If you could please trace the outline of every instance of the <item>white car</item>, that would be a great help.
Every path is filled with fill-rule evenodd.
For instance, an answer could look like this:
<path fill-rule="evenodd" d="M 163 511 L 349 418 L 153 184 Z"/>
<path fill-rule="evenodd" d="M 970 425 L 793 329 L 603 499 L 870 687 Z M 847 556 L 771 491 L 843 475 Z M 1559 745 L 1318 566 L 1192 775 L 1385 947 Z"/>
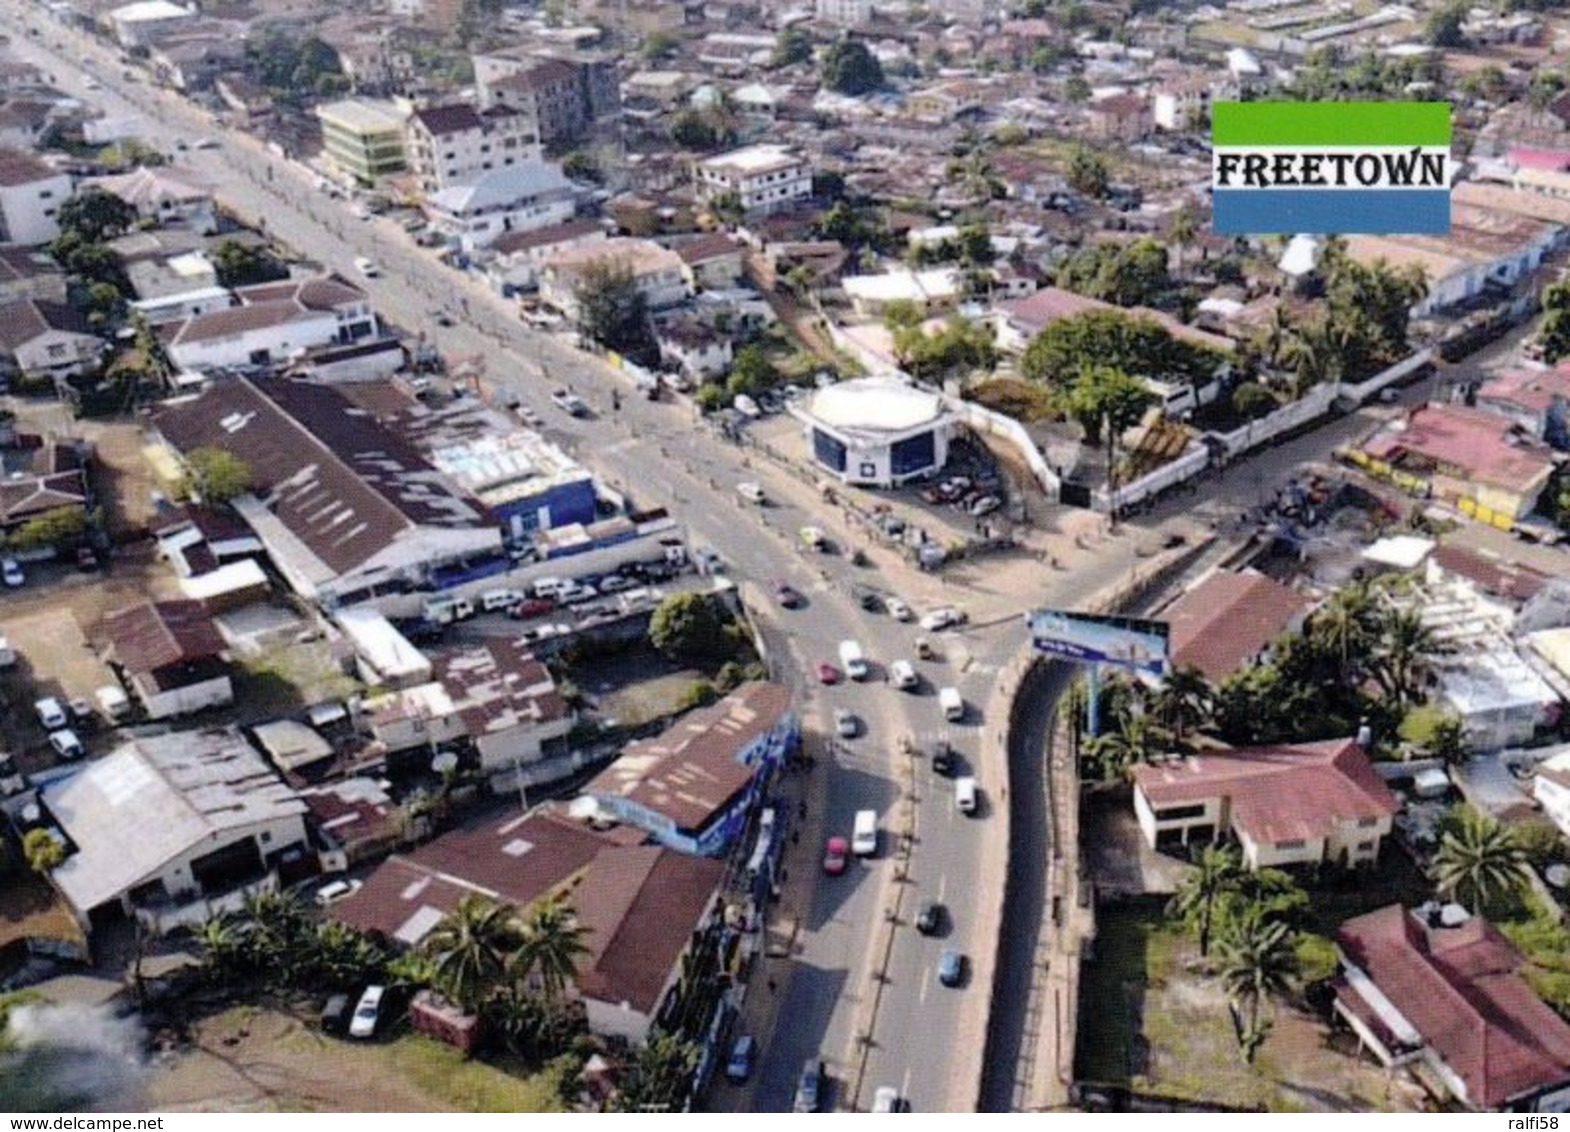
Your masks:
<path fill-rule="evenodd" d="M 889 672 L 890 681 L 896 689 L 907 690 L 915 688 L 918 684 L 918 676 L 911 663 L 905 660 L 897 660 L 890 665 Z"/>
<path fill-rule="evenodd" d="M 72 760 L 80 758 L 84 755 L 85 750 L 79 738 L 73 730 L 67 728 L 51 732 L 48 738 L 48 742 L 55 752 L 63 759 Z"/>
<path fill-rule="evenodd" d="M 359 891 L 363 885 L 363 881 L 356 879 L 337 879 L 322 886 L 316 891 L 315 900 L 318 906 L 326 907 Z"/>
<path fill-rule="evenodd" d="M 26 579 L 25 574 L 20 564 L 16 559 L 8 557 L 0 560 L 0 578 L 3 578 L 4 585 L 9 588 L 19 588 L 25 585 Z"/>
<path fill-rule="evenodd" d="M 599 591 L 595 586 L 584 584 L 574 583 L 561 591 L 557 596 L 557 600 L 560 605 L 568 606 L 581 604 L 589 601 L 599 596 Z"/>
<path fill-rule="evenodd" d="M 733 405 L 737 412 L 750 419 L 759 419 L 762 415 L 762 410 L 754 399 L 745 394 L 739 394 L 734 398 Z"/>
<path fill-rule="evenodd" d="M 602 578 L 597 587 L 600 594 L 610 594 L 630 590 L 638 587 L 639 583 L 635 579 L 619 574 L 612 574 Z"/>
<path fill-rule="evenodd" d="M 842 738 L 852 738 L 856 736 L 859 730 L 859 722 L 856 716 L 848 710 L 843 708 L 838 708 L 833 712 L 833 717 L 836 734 Z"/>
<path fill-rule="evenodd" d="M 761 485 L 751 481 L 737 484 L 737 493 L 744 499 L 760 506 L 766 504 L 766 497 Z"/>
<path fill-rule="evenodd" d="M 375 278 L 381 274 L 381 270 L 374 260 L 363 256 L 355 257 L 354 264 L 356 270 L 368 278 Z"/>
<path fill-rule="evenodd" d="M 955 607 L 945 606 L 933 610 L 921 618 L 919 624 L 922 629 L 928 631 L 938 631 L 962 624 L 965 619 L 965 615 Z"/>
<path fill-rule="evenodd" d="M 47 730 L 51 731 L 66 727 L 69 722 L 65 706 L 56 697 L 48 697 L 35 702 L 35 712 L 42 726 Z"/>
<path fill-rule="evenodd" d="M 379 1020 L 379 1008 L 385 993 L 385 987 L 378 985 L 372 985 L 365 990 L 358 1002 L 349 1029 L 349 1037 L 361 1039 L 368 1039 L 374 1036 Z"/>
<path fill-rule="evenodd" d="M 913 615 L 911 607 L 902 600 L 896 597 L 890 597 L 885 600 L 885 607 L 889 615 L 895 620 L 901 622 L 907 622 L 911 620 Z"/>
<path fill-rule="evenodd" d="M 870 1111 L 875 1114 L 891 1114 L 901 1111 L 901 1101 L 899 1090 L 893 1086 L 881 1086 L 875 1091 L 873 1104 Z"/>
<path fill-rule="evenodd" d="M 553 392 L 550 399 L 558 408 L 574 417 L 584 417 L 587 413 L 587 405 L 581 398 L 569 390 L 562 388 Z"/>

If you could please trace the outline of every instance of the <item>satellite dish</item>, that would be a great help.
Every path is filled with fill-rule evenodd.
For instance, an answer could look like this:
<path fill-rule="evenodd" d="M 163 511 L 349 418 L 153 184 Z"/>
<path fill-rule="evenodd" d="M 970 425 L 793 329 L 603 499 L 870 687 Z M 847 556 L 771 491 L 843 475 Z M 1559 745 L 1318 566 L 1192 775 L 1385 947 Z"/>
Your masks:
<path fill-rule="evenodd" d="M 431 762 L 431 769 L 435 774 L 444 775 L 456 769 L 459 761 L 457 754 L 451 751 L 443 751 L 436 755 Z"/>
<path fill-rule="evenodd" d="M 1546 868 L 1545 873 L 1548 883 L 1557 888 L 1564 888 L 1570 884 L 1570 867 L 1562 863 L 1556 863 Z"/>

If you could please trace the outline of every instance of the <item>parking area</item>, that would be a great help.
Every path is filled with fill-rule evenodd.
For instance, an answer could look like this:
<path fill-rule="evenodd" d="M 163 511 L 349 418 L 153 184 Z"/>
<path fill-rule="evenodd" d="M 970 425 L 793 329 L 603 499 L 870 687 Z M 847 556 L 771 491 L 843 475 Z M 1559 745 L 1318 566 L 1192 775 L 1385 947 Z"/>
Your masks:
<path fill-rule="evenodd" d="M 75 619 L 59 609 L 20 617 L 6 617 L 3 628 L 17 661 L 0 675 L 0 692 L 6 703 L 4 734 L 7 746 L 18 753 L 24 769 L 33 772 L 54 764 L 55 755 L 47 746 L 48 733 L 41 725 L 32 704 L 50 696 L 65 704 L 76 698 L 92 703 L 97 688 L 118 683 L 112 671 L 98 658 Z M 91 752 L 94 738 L 90 728 L 78 728 L 78 735 Z"/>

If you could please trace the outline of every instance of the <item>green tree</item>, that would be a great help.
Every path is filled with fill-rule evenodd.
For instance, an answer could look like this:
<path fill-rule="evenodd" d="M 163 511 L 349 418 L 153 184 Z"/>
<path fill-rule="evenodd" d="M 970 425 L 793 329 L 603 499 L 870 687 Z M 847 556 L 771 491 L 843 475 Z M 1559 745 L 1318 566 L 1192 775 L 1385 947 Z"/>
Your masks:
<path fill-rule="evenodd" d="M 1072 254 L 1059 269 L 1058 282 L 1062 287 L 1122 306 L 1151 305 L 1172 288 L 1166 249 L 1154 240 L 1145 239 L 1124 247 L 1098 245 Z"/>
<path fill-rule="evenodd" d="M 1278 407 L 1278 403 L 1273 395 L 1258 382 L 1243 382 L 1232 392 L 1232 405 L 1234 413 L 1245 420 L 1253 420 L 1267 415 Z"/>
<path fill-rule="evenodd" d="M 219 913 L 205 920 L 196 933 L 196 942 L 201 953 L 204 974 L 214 984 L 228 984 L 249 973 L 243 936 L 233 916 L 227 913 Z"/>
<path fill-rule="evenodd" d="M 780 69 L 808 61 L 813 57 L 813 43 L 805 28 L 796 23 L 780 32 L 770 60 L 770 66 L 775 69 Z"/>
<path fill-rule="evenodd" d="M 1430 45 L 1442 48 L 1457 48 L 1465 45 L 1463 25 L 1471 6 L 1463 0 L 1430 10 L 1425 25 L 1425 38 Z"/>
<path fill-rule="evenodd" d="M 1106 199 L 1110 186 L 1110 179 L 1107 164 L 1101 156 L 1083 144 L 1075 146 L 1071 153 L 1066 176 L 1067 183 L 1074 191 L 1096 200 Z"/>
<path fill-rule="evenodd" d="M 877 59 L 862 41 L 850 38 L 842 38 L 829 46 L 822 57 L 821 80 L 826 88 L 840 94 L 855 97 L 871 93 L 881 88 L 885 81 L 882 69 Z"/>
<path fill-rule="evenodd" d="M 589 264 L 582 273 L 576 292 L 579 309 L 579 325 L 584 334 L 607 348 L 636 358 L 646 356 L 651 343 L 646 299 L 627 265 L 603 258 Z"/>
<path fill-rule="evenodd" d="M 640 53 L 644 60 L 651 62 L 661 61 L 675 52 L 681 42 L 672 33 L 657 29 L 645 38 Z"/>
<path fill-rule="evenodd" d="M 13 551 L 26 551 L 47 547 L 66 548 L 78 545 L 86 534 L 88 524 L 86 515 L 80 507 L 60 507 L 52 509 L 24 522 L 4 541 L 4 545 Z"/>
<path fill-rule="evenodd" d="M 708 663 L 726 660 L 736 651 L 730 629 L 731 623 L 723 607 L 714 595 L 697 593 L 671 595 L 662 601 L 651 618 L 649 639 L 657 650 L 674 660 L 695 663 Z"/>
<path fill-rule="evenodd" d="M 1440 759 L 1448 765 L 1455 766 L 1464 764 L 1470 756 L 1470 745 L 1466 736 L 1464 723 L 1459 716 L 1434 705 L 1424 705 L 1408 710 L 1398 729 L 1401 738 L 1415 746 L 1426 756 Z"/>
<path fill-rule="evenodd" d="M 620 1112 L 658 1112 L 681 1111 L 689 1095 L 700 1056 L 699 1047 L 665 1032 L 656 1032 L 637 1053 L 625 1072 L 620 1091 L 610 1106 Z"/>
<path fill-rule="evenodd" d="M 252 470 L 245 461 L 224 449 L 205 447 L 192 450 L 186 457 L 188 491 L 199 496 L 206 506 L 219 507 L 250 491 L 252 486 Z"/>
<path fill-rule="evenodd" d="M 1258 915 L 1245 915 L 1229 921 L 1218 941 L 1222 964 L 1220 976 L 1229 997 L 1240 1012 L 1246 1011 L 1246 1020 L 1240 1030 L 1239 1041 L 1247 1062 L 1251 1065 L 1268 1032 L 1268 1024 L 1262 1024 L 1260 1006 L 1271 997 L 1285 994 L 1290 988 L 1297 972 L 1296 942 L 1294 934 L 1285 922 Z"/>
<path fill-rule="evenodd" d="M 519 943 L 508 965 L 514 973 L 538 980 L 548 1001 L 559 1000 L 576 978 L 579 960 L 589 950 L 584 941 L 590 930 L 579 923 L 573 910 L 561 894 L 537 902 L 524 917 L 519 934 Z"/>
<path fill-rule="evenodd" d="M 1181 380 L 1200 385 L 1212 379 L 1223 359 L 1214 352 L 1177 339 L 1154 319 L 1117 310 L 1093 310 L 1051 323 L 1029 343 L 1021 360 L 1021 370 L 1028 378 L 1065 390 L 1087 366 L 1109 366 L 1137 376 Z"/>
<path fill-rule="evenodd" d="M 1090 85 L 1084 77 L 1076 74 L 1069 77 L 1066 81 L 1064 87 L 1064 96 L 1067 101 L 1077 104 L 1082 104 L 1089 101 L 1093 93 Z M 1054 57 L 1053 62 L 1054 67 L 1058 60 Z"/>
<path fill-rule="evenodd" d="M 467 1011 L 476 1012 L 501 979 L 514 941 L 514 920 L 516 909 L 470 893 L 430 933 L 422 943 L 422 949 L 434 962 L 435 983 L 446 997 Z"/>
<path fill-rule="evenodd" d="M 1421 690 L 1430 672 L 1432 659 L 1449 651 L 1448 647 L 1441 643 L 1416 610 L 1399 610 L 1382 617 L 1369 668 L 1387 698 L 1398 710 L 1402 710 L 1421 695 Z"/>
<path fill-rule="evenodd" d="M 690 150 L 705 151 L 715 149 L 723 140 L 719 132 L 705 114 L 696 110 L 689 109 L 681 112 L 673 119 L 669 131 L 671 139 L 678 145 Z"/>
<path fill-rule="evenodd" d="M 135 224 L 137 216 L 134 206 L 106 190 L 96 187 L 88 187 L 60 204 L 56 218 L 62 232 L 74 233 L 85 243 L 95 244 L 123 234 Z"/>
<path fill-rule="evenodd" d="M 1205 674 L 1191 663 L 1173 669 L 1166 677 L 1152 699 L 1152 711 L 1180 744 L 1190 732 L 1206 727 L 1214 718 L 1216 692 Z"/>
<path fill-rule="evenodd" d="M 1103 437 L 1114 451 L 1119 437 L 1129 428 L 1138 423 L 1145 413 L 1156 401 L 1156 396 L 1144 381 L 1110 365 L 1086 365 L 1067 389 L 1066 405 L 1082 426 L 1090 443 L 1099 445 Z"/>
<path fill-rule="evenodd" d="M 1570 281 L 1561 281 L 1549 285 L 1543 290 L 1542 303 L 1544 313 L 1536 341 L 1544 360 L 1550 364 L 1555 364 L 1570 355 Z"/>
<path fill-rule="evenodd" d="M 1526 884 L 1526 855 L 1510 829 L 1469 807 L 1462 812 L 1459 822 L 1442 835 L 1435 861 L 1436 878 L 1441 892 L 1462 904 L 1475 914 L 1482 914 L 1496 901 L 1516 896 Z"/>
<path fill-rule="evenodd" d="M 1116 716 L 1115 726 L 1086 741 L 1084 751 L 1086 762 L 1097 770 L 1098 776 L 1104 781 L 1113 781 L 1121 778 L 1135 765 L 1147 762 L 1165 747 L 1165 737 L 1161 729 L 1149 715 L 1131 712 Z"/>
<path fill-rule="evenodd" d="M 1200 850 L 1194 861 L 1194 868 L 1188 873 L 1168 907 L 1168 914 L 1181 919 L 1195 930 L 1199 943 L 1201 956 L 1208 956 L 1214 926 L 1221 903 L 1227 894 L 1235 891 L 1243 872 L 1241 859 L 1236 849 L 1230 846 L 1207 845 Z"/>
<path fill-rule="evenodd" d="M 287 279 L 289 275 L 288 268 L 260 247 L 226 239 L 219 244 L 211 256 L 221 285 L 230 288 Z"/>
<path fill-rule="evenodd" d="M 1342 360 L 1337 351 L 1336 344 L 1323 324 L 1300 327 L 1284 343 L 1281 350 L 1281 358 L 1294 374 L 1293 393 L 1299 397 L 1315 386 L 1338 380 L 1342 372 Z"/>
<path fill-rule="evenodd" d="M 901 325 L 893 331 L 894 351 L 903 368 L 920 380 L 937 381 L 957 371 L 980 370 L 990 371 L 996 363 L 996 350 L 992 334 L 985 325 L 972 323 L 958 315 L 953 315 L 935 333 L 928 333 L 922 325 Z"/>
<path fill-rule="evenodd" d="M 763 347 L 755 343 L 742 348 L 734 357 L 726 380 L 726 391 L 733 397 L 740 394 L 754 395 L 767 390 L 779 383 L 780 374 Z"/>
<path fill-rule="evenodd" d="M 30 867 L 37 873 L 46 875 L 63 863 L 66 857 L 65 846 L 47 829 L 32 829 L 25 834 L 22 841 L 23 853 Z"/>
<path fill-rule="evenodd" d="M 564 175 L 571 179 L 598 184 L 603 181 L 603 174 L 594 155 L 583 151 L 574 151 L 563 158 L 562 167 Z"/>

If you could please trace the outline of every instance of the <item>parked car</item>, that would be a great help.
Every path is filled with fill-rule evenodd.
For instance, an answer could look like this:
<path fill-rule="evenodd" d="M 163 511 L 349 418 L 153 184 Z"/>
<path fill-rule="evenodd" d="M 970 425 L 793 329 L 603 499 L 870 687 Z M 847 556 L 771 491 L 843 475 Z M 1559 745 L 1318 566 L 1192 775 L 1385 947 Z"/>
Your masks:
<path fill-rule="evenodd" d="M 763 488 L 756 482 L 747 481 L 737 484 L 737 492 L 742 498 L 759 506 L 764 506 L 767 501 Z"/>
<path fill-rule="evenodd" d="M 640 584 L 636 579 L 620 574 L 612 574 L 606 576 L 598 583 L 597 588 L 601 594 L 609 594 L 634 589 Z"/>
<path fill-rule="evenodd" d="M 897 660 L 889 666 L 889 681 L 896 688 L 902 690 L 912 690 L 918 687 L 919 678 L 912 664 L 905 660 Z"/>
<path fill-rule="evenodd" d="M 837 684 L 841 678 L 841 673 L 836 667 L 825 661 L 819 661 L 816 667 L 816 673 L 821 683 L 827 685 Z"/>
<path fill-rule="evenodd" d="M 497 589 L 484 592 L 480 597 L 480 606 L 483 611 L 489 612 L 514 607 L 524 600 L 525 595 L 518 590 L 510 589 Z"/>
<path fill-rule="evenodd" d="M 935 901 L 926 901 L 920 906 L 915 921 L 915 925 L 919 933 L 925 935 L 935 935 L 941 928 L 945 910 L 943 905 Z"/>
<path fill-rule="evenodd" d="M 585 603 L 592 600 L 598 596 L 598 591 L 594 586 L 580 583 L 574 583 L 559 592 L 557 599 L 561 605 L 568 606 Z"/>
<path fill-rule="evenodd" d="M 956 949 L 947 949 L 941 954 L 937 969 L 937 976 L 940 983 L 947 987 L 958 987 L 963 981 L 965 961 L 963 955 Z"/>
<path fill-rule="evenodd" d="M 72 760 L 80 758 L 85 754 L 85 749 L 79 738 L 73 730 L 66 728 L 51 732 L 48 737 L 48 742 L 55 752 L 63 759 Z"/>
<path fill-rule="evenodd" d="M 793 1111 L 799 1113 L 818 1112 L 821 1105 L 824 1067 L 821 1059 L 813 1058 L 806 1062 L 800 1075 L 793 1105 Z"/>
<path fill-rule="evenodd" d="M 359 273 L 369 278 L 377 277 L 382 273 L 379 265 L 373 260 L 367 257 L 360 256 L 354 258 L 354 266 Z"/>
<path fill-rule="evenodd" d="M 992 513 L 1002 506 L 1002 501 L 997 495 L 984 495 L 973 502 L 968 509 L 972 517 L 982 517 Z"/>
<path fill-rule="evenodd" d="M 825 853 L 823 861 L 823 869 L 826 875 L 835 876 L 842 875 L 846 871 L 849 855 L 849 844 L 845 838 L 838 836 L 834 836 L 827 839 L 825 847 Z"/>
<path fill-rule="evenodd" d="M 515 619 L 525 619 L 543 615 L 552 611 L 555 607 L 555 603 L 549 598 L 536 597 L 522 599 L 508 611 L 508 615 Z"/>
<path fill-rule="evenodd" d="M 889 615 L 895 620 L 901 622 L 907 622 L 911 620 L 913 615 L 910 606 L 902 600 L 896 597 L 891 597 L 885 600 L 885 607 Z"/>
<path fill-rule="evenodd" d="M 359 1000 L 348 1030 L 350 1038 L 369 1039 L 374 1036 L 380 1019 L 380 1008 L 386 988 L 380 985 L 374 985 L 367 987 Z"/>
<path fill-rule="evenodd" d="M 739 394 L 734 399 L 733 406 L 738 413 L 747 418 L 755 420 L 762 416 L 762 410 L 754 399 L 745 394 Z"/>
<path fill-rule="evenodd" d="M 344 899 L 358 891 L 363 887 L 363 881 L 357 879 L 341 878 L 329 882 L 318 888 L 315 895 L 315 901 L 318 906 L 325 907 Z"/>
<path fill-rule="evenodd" d="M 325 1034 L 340 1035 L 345 1032 L 350 1020 L 350 1000 L 348 994 L 332 994 L 324 1003 L 320 1016 L 320 1027 Z"/>
<path fill-rule="evenodd" d="M 838 708 L 834 710 L 833 717 L 836 733 L 840 738 L 854 738 L 859 731 L 859 720 L 855 714 L 844 708 Z"/>
<path fill-rule="evenodd" d="M 858 603 L 865 612 L 878 612 L 883 605 L 883 599 L 876 593 L 870 590 L 862 590 L 858 595 Z"/>
<path fill-rule="evenodd" d="M 732 1047 L 725 1071 L 727 1079 L 733 1083 L 740 1084 L 746 1082 L 752 1074 L 757 1052 L 757 1040 L 750 1035 L 743 1035 L 736 1040 Z"/>
<path fill-rule="evenodd" d="M 890 1085 L 877 1087 L 874 1098 L 870 1112 L 876 1114 L 889 1114 L 902 1111 L 902 1102 L 898 1088 Z"/>
<path fill-rule="evenodd" d="M 65 706 L 56 697 L 47 697 L 34 703 L 35 711 L 40 723 L 46 730 L 54 730 L 65 727 L 69 723 Z"/>
<path fill-rule="evenodd" d="M 822 551 L 827 550 L 827 538 L 822 529 L 815 526 L 807 526 L 800 529 L 799 536 L 803 545 L 813 550 Z"/>
<path fill-rule="evenodd" d="M 939 740 L 936 745 L 931 756 L 931 765 L 934 772 L 945 777 L 952 775 L 957 767 L 957 757 L 946 741 Z"/>
<path fill-rule="evenodd" d="M 559 388 L 550 395 L 551 401 L 561 410 L 576 418 L 586 417 L 588 411 L 587 404 L 574 393 L 565 388 Z"/>
<path fill-rule="evenodd" d="M 940 631 L 955 626 L 963 624 L 966 618 L 963 612 L 953 606 L 944 606 L 933 610 L 921 618 L 919 624 L 922 629 L 929 632 Z"/>
<path fill-rule="evenodd" d="M 20 564 L 15 558 L 7 557 L 0 560 L 0 578 L 7 588 L 19 588 L 25 585 L 26 577 Z"/>
<path fill-rule="evenodd" d="M 774 586 L 774 596 L 781 607 L 788 609 L 796 609 L 803 603 L 802 595 L 785 581 L 775 581 Z"/>

